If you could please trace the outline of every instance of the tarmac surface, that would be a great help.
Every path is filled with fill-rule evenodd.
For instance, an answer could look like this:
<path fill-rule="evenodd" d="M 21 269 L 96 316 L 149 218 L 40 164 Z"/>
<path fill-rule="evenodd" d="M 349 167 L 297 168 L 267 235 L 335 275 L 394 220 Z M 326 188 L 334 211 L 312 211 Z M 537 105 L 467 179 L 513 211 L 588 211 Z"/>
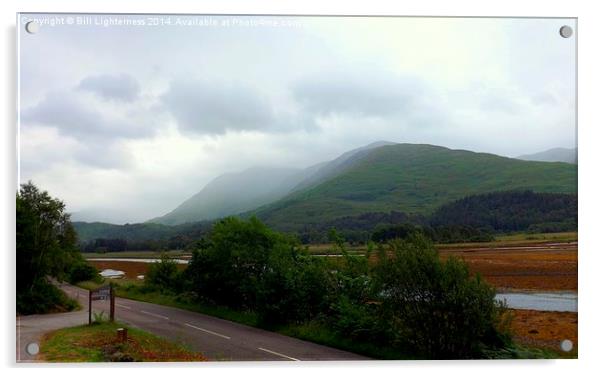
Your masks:
<path fill-rule="evenodd" d="M 193 350 L 198 351 L 211 360 L 218 361 L 317 361 L 332 360 L 345 361 L 370 359 L 363 356 L 328 347 L 202 314 L 175 308 L 116 297 L 115 302 L 115 317 L 116 321 L 141 329 L 172 341 L 186 344 Z M 17 316 L 17 362 L 36 362 L 36 357 L 29 354 L 25 349 L 29 343 L 39 343 L 44 333 L 62 328 L 85 324 L 88 320 L 88 291 L 71 285 L 64 284 L 60 286 L 69 296 L 78 299 L 83 309 L 76 312 L 43 315 Z M 109 301 L 93 301 L 93 312 L 103 312 L 106 318 L 109 312 Z"/>

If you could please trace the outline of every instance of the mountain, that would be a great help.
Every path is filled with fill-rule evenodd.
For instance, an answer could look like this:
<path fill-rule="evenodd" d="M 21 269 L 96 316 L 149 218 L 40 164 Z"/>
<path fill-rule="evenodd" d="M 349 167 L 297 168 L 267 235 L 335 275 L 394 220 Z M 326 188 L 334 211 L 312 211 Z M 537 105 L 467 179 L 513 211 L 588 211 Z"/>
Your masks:
<path fill-rule="evenodd" d="M 276 200 L 287 194 L 294 185 L 298 184 L 303 177 L 300 169 L 256 167 L 240 172 L 221 175 L 207 184 L 202 190 L 181 204 L 167 215 L 150 220 L 149 222 L 171 225 L 214 219 L 247 211 Z"/>
<path fill-rule="evenodd" d="M 315 167 L 315 172 L 309 175 L 293 188 L 293 191 L 301 190 L 318 184 L 334 176 L 343 171 L 357 160 L 361 158 L 373 149 L 387 145 L 393 145 L 396 143 L 384 141 L 379 141 L 347 152 L 332 161 L 323 163 Z"/>
<path fill-rule="evenodd" d="M 345 169 L 355 159 L 360 157 L 373 148 L 394 143 L 380 141 L 347 152 L 332 161 L 324 162 L 303 169 L 259 167 L 251 168 L 241 172 L 222 175 L 210 182 L 199 192 L 181 204 L 175 209 L 164 216 L 152 219 L 147 222 L 171 225 L 214 219 L 237 214 L 252 210 L 269 203 L 276 201 L 291 192 L 313 186 L 334 176 Z"/>
<path fill-rule="evenodd" d="M 517 159 L 532 161 L 553 162 L 563 162 L 568 163 L 577 164 L 577 148 L 554 148 L 541 152 L 537 153 L 518 156 Z"/>
<path fill-rule="evenodd" d="M 331 220 L 335 218 L 370 212 L 388 212 L 394 210 L 407 213 L 429 214 L 441 205 L 469 195 L 506 190 L 532 190 L 536 192 L 576 193 L 577 169 L 575 165 L 564 163 L 550 163 L 526 161 L 489 154 L 460 150 L 452 150 L 441 146 L 409 144 L 394 144 L 373 148 L 347 161 L 344 169 L 313 186 L 294 191 L 277 201 L 250 212 L 277 229 L 294 231 L 306 226 Z"/>

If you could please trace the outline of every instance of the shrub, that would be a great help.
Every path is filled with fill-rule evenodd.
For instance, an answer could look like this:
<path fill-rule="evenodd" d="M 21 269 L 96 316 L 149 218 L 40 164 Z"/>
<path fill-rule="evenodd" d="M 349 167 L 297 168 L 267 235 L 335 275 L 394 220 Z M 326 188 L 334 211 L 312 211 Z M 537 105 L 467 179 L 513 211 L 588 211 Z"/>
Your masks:
<path fill-rule="evenodd" d="M 87 281 L 91 280 L 93 281 L 100 282 L 101 278 L 99 274 L 97 269 L 93 266 L 84 262 L 74 263 L 67 274 L 67 279 L 69 283 L 74 284 L 83 281 Z"/>
<path fill-rule="evenodd" d="M 484 346 L 501 346 L 502 335 L 499 335 L 497 325 L 504 307 L 495 301 L 495 290 L 484 282 L 479 276 L 471 277 L 465 262 L 452 257 L 445 262 L 440 261 L 437 252 L 430 241 L 422 235 L 417 234 L 405 240 L 398 240 L 390 243 L 389 255 L 380 256 L 375 271 L 375 277 L 379 285 L 383 308 L 390 318 L 388 322 L 394 328 L 399 346 L 414 349 L 417 353 L 430 359 L 466 358 L 481 356 Z"/>
<path fill-rule="evenodd" d="M 181 274 L 177 267 L 177 263 L 166 255 L 162 254 L 160 259 L 161 260 L 150 265 L 144 281 L 146 287 L 155 288 L 162 290 L 177 292 L 181 291 L 181 285 L 182 281 Z"/>
<path fill-rule="evenodd" d="M 327 291 L 327 272 L 322 260 L 311 256 L 298 254 L 296 250 L 283 251 L 282 253 L 276 252 L 269 258 L 267 270 L 262 277 L 258 286 L 257 297 L 257 312 L 262 323 L 276 324 L 290 322 L 300 323 L 311 319 L 324 310 Z"/>
<path fill-rule="evenodd" d="M 29 290 L 17 294 L 16 305 L 17 313 L 23 315 L 71 311 L 78 308 L 79 304 L 74 300 L 70 298 L 61 290 L 45 280 L 37 280 Z"/>
<path fill-rule="evenodd" d="M 232 217 L 217 222 L 207 239 L 199 243 L 199 248 L 193 252 L 193 256 L 186 271 L 186 278 L 198 296 L 222 305 L 237 309 L 255 310 L 257 306 L 258 293 L 262 279 L 270 269 L 269 261 L 278 252 L 284 257 L 296 252 L 297 242 L 292 238 L 272 231 L 254 217 L 247 221 Z"/>

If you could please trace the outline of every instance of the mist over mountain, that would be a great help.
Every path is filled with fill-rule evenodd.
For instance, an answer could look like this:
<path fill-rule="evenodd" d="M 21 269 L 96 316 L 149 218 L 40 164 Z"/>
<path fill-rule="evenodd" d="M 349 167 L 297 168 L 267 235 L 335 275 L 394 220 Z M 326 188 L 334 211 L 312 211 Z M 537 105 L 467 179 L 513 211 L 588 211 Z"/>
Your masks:
<path fill-rule="evenodd" d="M 347 152 L 332 161 L 322 162 L 304 169 L 265 167 L 257 167 L 248 169 L 241 172 L 221 175 L 210 182 L 200 191 L 166 215 L 152 219 L 148 222 L 172 225 L 207 220 L 238 214 L 255 209 L 263 205 L 276 201 L 292 191 L 297 191 L 317 184 L 339 173 L 368 151 L 381 146 L 394 144 L 390 142 L 380 141 Z"/>
<path fill-rule="evenodd" d="M 200 191 L 185 201 L 173 210 L 164 216 L 152 219 L 149 222 L 171 225 L 214 219 L 246 211 L 281 198 L 290 191 L 291 187 L 297 184 L 303 177 L 301 169 L 288 168 L 254 167 L 240 172 L 221 175 L 210 182 Z"/>
<path fill-rule="evenodd" d="M 553 148 L 548 150 L 532 154 L 527 154 L 516 157 L 518 159 L 531 161 L 554 162 L 562 162 L 576 164 L 578 163 L 578 157 L 577 148 Z"/>

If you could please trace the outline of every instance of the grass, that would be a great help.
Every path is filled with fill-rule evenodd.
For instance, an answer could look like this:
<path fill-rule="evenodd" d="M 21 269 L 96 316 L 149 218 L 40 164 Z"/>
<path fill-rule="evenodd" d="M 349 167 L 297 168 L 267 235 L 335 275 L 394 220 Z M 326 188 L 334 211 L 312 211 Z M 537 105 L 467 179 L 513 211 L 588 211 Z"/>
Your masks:
<path fill-rule="evenodd" d="M 98 362 L 121 361 L 151 361 L 155 362 L 174 361 L 207 361 L 200 353 L 192 351 L 182 345 L 171 342 L 146 332 L 117 323 L 109 323 L 105 322 L 62 329 L 49 333 L 42 339 L 41 348 L 41 359 L 50 362 Z M 117 342 L 116 330 L 121 327 L 128 329 L 128 340 L 124 343 Z"/>
<path fill-rule="evenodd" d="M 334 332 L 326 326 L 316 321 L 312 321 L 304 324 L 288 325 L 277 328 L 277 332 L 281 334 L 339 349 L 367 356 L 375 359 L 388 360 L 402 360 L 417 359 L 414 356 L 402 353 L 398 350 L 393 348 L 374 345 L 370 343 L 354 341 L 350 339 L 342 337 Z"/>
<path fill-rule="evenodd" d="M 494 241 L 490 242 L 461 243 L 441 244 L 437 244 L 436 247 L 441 249 L 458 248 L 498 247 L 503 246 L 513 246 L 524 244 L 534 244 L 544 242 L 573 242 L 578 240 L 578 232 L 543 233 L 520 233 L 496 236 Z"/>

